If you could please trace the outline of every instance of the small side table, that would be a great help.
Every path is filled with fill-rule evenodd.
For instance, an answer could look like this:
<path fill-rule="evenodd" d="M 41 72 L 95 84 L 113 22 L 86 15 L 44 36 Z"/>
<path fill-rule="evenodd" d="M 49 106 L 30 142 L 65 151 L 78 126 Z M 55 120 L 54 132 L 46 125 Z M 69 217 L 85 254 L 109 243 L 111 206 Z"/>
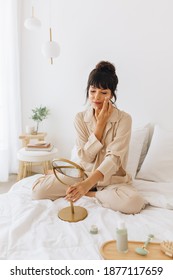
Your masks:
<path fill-rule="evenodd" d="M 22 146 L 23 146 L 18 152 L 17 157 L 19 161 L 19 166 L 18 177 L 17 179 L 18 181 L 28 176 L 32 175 L 32 166 L 35 165 L 40 165 L 43 169 L 43 173 L 47 173 L 49 169 L 52 169 L 51 164 L 51 162 L 57 154 L 58 150 L 54 147 L 51 151 L 26 151 L 25 148 L 30 141 L 30 140 L 35 139 L 39 141 L 44 141 L 47 134 L 48 133 L 42 132 L 35 134 L 23 134 L 18 137 L 22 140 Z"/>
<path fill-rule="evenodd" d="M 44 141 L 47 134 L 46 132 L 39 132 L 41 133 L 33 134 L 23 134 L 19 136 L 19 139 L 23 140 L 22 141 L 22 146 L 25 147 L 26 147 L 28 143 L 29 143 L 31 139 L 36 139 L 40 141 Z"/>
<path fill-rule="evenodd" d="M 48 170 L 52 169 L 51 162 L 55 157 L 56 156 L 58 151 L 57 148 L 53 148 L 52 151 L 26 151 L 25 148 L 25 146 L 18 151 L 17 157 L 19 161 L 19 170 L 17 180 L 18 181 L 28 176 L 31 176 L 32 174 L 32 167 L 34 164 L 39 165 L 43 168 L 43 174 L 45 174 L 49 171 Z"/>

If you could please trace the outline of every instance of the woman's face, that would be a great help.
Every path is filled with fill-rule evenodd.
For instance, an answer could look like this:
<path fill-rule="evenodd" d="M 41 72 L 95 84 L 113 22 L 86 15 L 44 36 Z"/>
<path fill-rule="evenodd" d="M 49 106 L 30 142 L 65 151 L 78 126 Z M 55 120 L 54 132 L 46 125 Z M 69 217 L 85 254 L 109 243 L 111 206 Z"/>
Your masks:
<path fill-rule="evenodd" d="M 105 89 L 97 88 L 93 86 L 90 86 L 89 89 L 89 101 L 91 105 L 94 109 L 97 108 L 101 110 L 103 105 L 103 103 L 105 99 L 105 97 L 109 98 L 110 100 L 112 96 L 111 91 L 110 89 Z"/>

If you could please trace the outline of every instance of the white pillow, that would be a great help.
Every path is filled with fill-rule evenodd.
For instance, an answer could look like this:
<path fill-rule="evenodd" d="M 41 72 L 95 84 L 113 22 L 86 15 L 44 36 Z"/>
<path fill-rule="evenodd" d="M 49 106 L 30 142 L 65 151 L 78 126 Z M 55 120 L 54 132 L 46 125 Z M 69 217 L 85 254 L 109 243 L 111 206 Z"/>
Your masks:
<path fill-rule="evenodd" d="M 162 129 L 157 125 L 156 125 L 154 129 L 154 131 L 149 149 L 140 170 L 137 175 L 136 178 L 141 179 L 158 182 L 173 182 L 173 132 L 166 131 Z"/>
<path fill-rule="evenodd" d="M 135 178 L 139 163 L 141 159 L 141 155 L 144 157 L 147 147 L 146 143 L 148 143 L 149 129 L 149 127 L 145 126 L 146 127 L 136 129 L 132 131 L 132 133 L 129 147 L 129 151 L 128 160 L 126 168 L 127 172 L 133 177 L 131 178 Z"/>
<path fill-rule="evenodd" d="M 79 158 L 78 157 L 76 145 L 74 145 L 72 149 L 71 154 L 70 160 L 77 163 L 79 162 Z"/>
<path fill-rule="evenodd" d="M 145 138 L 144 140 L 142 149 L 138 165 L 137 172 L 139 171 L 141 167 L 147 153 L 151 139 L 152 130 L 153 130 L 152 126 L 149 122 L 148 124 L 146 124 L 144 128 L 146 129 L 146 133 Z"/>

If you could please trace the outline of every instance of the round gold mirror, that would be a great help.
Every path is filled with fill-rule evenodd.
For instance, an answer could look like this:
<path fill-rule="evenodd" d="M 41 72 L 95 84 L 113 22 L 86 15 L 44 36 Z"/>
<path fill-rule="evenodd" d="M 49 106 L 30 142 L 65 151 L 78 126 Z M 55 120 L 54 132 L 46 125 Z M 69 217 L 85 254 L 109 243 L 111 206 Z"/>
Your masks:
<path fill-rule="evenodd" d="M 77 182 L 81 182 L 84 178 L 84 170 L 77 164 L 69 160 L 62 158 L 58 159 L 56 159 L 52 161 L 52 163 L 53 171 L 58 181 L 62 184 L 69 186 Z M 70 222 L 77 222 L 82 220 L 86 218 L 88 214 L 87 210 L 83 207 L 79 206 L 74 206 L 74 202 L 70 201 L 70 206 L 62 209 L 58 212 L 58 217 L 62 220 Z"/>

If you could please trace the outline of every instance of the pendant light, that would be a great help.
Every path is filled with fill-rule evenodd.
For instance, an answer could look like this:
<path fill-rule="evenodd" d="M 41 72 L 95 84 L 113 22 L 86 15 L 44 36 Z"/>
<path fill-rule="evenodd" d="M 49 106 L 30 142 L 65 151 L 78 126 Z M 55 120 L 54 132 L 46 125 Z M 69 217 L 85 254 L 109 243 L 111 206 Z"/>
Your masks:
<path fill-rule="evenodd" d="M 52 65 L 53 63 L 53 58 L 57 58 L 55 57 L 59 56 L 60 52 L 60 48 L 57 42 L 56 41 L 52 41 L 52 30 L 50 26 L 49 33 L 49 37 L 50 35 L 49 41 L 45 42 L 42 46 L 42 53 L 46 58 L 50 59 L 51 63 Z"/>
<path fill-rule="evenodd" d="M 59 56 L 60 52 L 60 48 L 59 44 L 55 41 L 52 40 L 52 36 L 51 19 L 51 0 L 49 3 L 49 14 L 50 20 L 49 37 L 49 41 L 45 42 L 42 46 L 42 53 L 46 58 L 50 59 L 51 64 L 53 64 L 53 59 Z"/>
<path fill-rule="evenodd" d="M 24 23 L 25 28 L 27 28 L 29 30 L 36 30 L 40 28 L 41 26 L 41 21 L 37 18 L 35 17 L 34 12 L 34 7 L 32 7 L 32 15 L 31 17 L 26 19 Z"/>

